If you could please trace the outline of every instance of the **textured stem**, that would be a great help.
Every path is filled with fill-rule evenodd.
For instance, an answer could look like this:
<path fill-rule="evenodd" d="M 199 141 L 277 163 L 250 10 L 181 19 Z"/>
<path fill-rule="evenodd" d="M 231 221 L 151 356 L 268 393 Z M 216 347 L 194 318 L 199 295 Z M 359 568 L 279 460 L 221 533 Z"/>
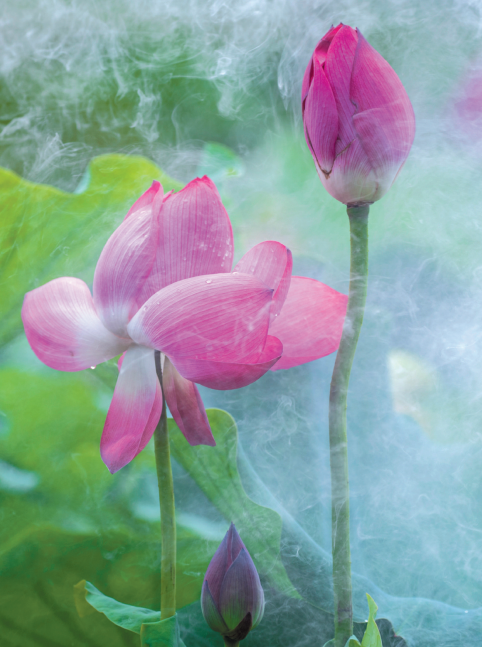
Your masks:
<path fill-rule="evenodd" d="M 353 361 L 363 319 L 367 288 L 368 262 L 368 205 L 347 207 L 350 224 L 351 257 L 348 307 L 341 340 L 335 363 L 331 384 L 329 418 L 330 458 L 332 497 L 332 533 L 333 579 L 335 610 L 335 647 L 344 647 L 353 632 L 351 566 L 349 516 L 349 488 L 346 419 L 348 385 Z"/>
<path fill-rule="evenodd" d="M 162 384 L 162 373 L 160 352 L 155 350 L 155 357 L 156 369 L 162 392 L 163 404 L 161 417 L 154 433 L 155 454 L 160 503 L 161 523 L 161 620 L 174 616 L 176 612 L 176 536 L 174 490 L 170 456 L 166 406 Z"/>
<path fill-rule="evenodd" d="M 233 641 L 228 638 L 229 637 L 223 636 L 225 647 L 239 647 L 240 643 L 240 641 Z"/>

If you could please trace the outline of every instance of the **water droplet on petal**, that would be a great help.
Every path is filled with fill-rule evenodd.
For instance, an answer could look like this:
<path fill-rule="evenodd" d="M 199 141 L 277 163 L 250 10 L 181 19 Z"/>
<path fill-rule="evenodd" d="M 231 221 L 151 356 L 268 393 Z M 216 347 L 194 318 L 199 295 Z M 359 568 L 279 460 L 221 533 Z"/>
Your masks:
<path fill-rule="evenodd" d="M 208 284 L 212 283 L 212 280 L 208 279 L 210 280 L 206 280 L 207 285 Z"/>
<path fill-rule="evenodd" d="M 93 370 L 97 367 L 95 366 L 94 366 L 89 367 Z"/>

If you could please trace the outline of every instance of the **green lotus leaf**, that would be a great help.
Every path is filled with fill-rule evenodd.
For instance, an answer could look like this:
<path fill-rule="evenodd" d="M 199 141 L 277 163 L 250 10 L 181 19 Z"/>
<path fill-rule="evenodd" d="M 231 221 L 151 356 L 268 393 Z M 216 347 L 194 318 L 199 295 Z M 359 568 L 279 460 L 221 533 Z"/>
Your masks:
<path fill-rule="evenodd" d="M 140 634 L 143 623 L 156 623 L 160 621 L 160 611 L 154 611 L 140 607 L 124 604 L 114 599 L 103 594 L 92 584 L 83 580 L 74 586 L 74 598 L 78 614 L 82 618 L 87 616 L 96 611 L 103 614 L 113 623 L 127 630 Z"/>
<path fill-rule="evenodd" d="M 88 281 L 92 279 L 92 270 L 108 237 L 119 224 L 134 201 L 149 187 L 153 180 L 159 180 L 166 191 L 179 189 L 183 186 L 170 178 L 145 157 L 113 155 L 98 156 L 91 161 L 79 192 L 68 193 L 47 185 L 35 184 L 21 178 L 7 169 L 0 168 L 0 210 L 2 214 L 0 230 L 0 289 L 2 296 L 0 307 L 0 343 L 4 344 L 15 337 L 22 329 L 20 313 L 25 293 L 55 278 L 62 276 L 76 276 Z"/>
<path fill-rule="evenodd" d="M 140 634 L 141 636 L 141 647 L 186 647 L 180 637 L 178 618 L 177 615 L 154 623 L 146 623 L 142 625 Z"/>
<path fill-rule="evenodd" d="M 186 470 L 209 499 L 223 515 L 227 523 L 233 521 L 260 574 L 265 576 L 271 584 L 279 590 L 295 597 L 299 597 L 290 581 L 280 560 L 280 547 L 282 524 L 280 515 L 269 508 L 257 504 L 248 497 L 243 487 L 237 466 L 237 447 L 238 435 L 236 423 L 230 414 L 218 409 L 208 409 L 207 414 L 217 447 L 197 446 L 190 446 L 173 420 L 169 420 L 169 427 L 172 455 Z"/>

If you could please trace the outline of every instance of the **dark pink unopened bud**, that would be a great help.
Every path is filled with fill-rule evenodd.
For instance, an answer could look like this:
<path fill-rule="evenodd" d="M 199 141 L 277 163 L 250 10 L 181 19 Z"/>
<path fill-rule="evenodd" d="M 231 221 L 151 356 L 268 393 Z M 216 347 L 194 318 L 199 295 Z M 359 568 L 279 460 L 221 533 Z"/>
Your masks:
<path fill-rule="evenodd" d="M 249 632 L 261 621 L 264 611 L 264 594 L 256 568 L 234 525 L 232 523 L 229 529 L 214 556 L 205 575 L 201 597 L 201 604 L 204 617 L 211 629 L 220 633 L 227 639 L 227 644 L 236 644 L 245 638 Z"/>
<path fill-rule="evenodd" d="M 415 135 L 415 117 L 409 98 L 398 76 L 384 58 L 368 43 L 357 29 L 341 24 L 328 31 L 316 47 L 305 73 L 302 88 L 302 112 L 306 139 L 323 185 L 331 195 L 344 204 L 356 204 L 371 203 L 379 199 L 388 191 L 408 156 Z"/>

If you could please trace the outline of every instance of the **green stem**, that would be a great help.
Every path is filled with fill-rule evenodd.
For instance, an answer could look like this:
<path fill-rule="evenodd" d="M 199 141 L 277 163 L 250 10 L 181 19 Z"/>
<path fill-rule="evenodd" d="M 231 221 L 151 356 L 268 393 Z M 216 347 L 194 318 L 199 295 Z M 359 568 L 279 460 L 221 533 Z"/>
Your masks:
<path fill-rule="evenodd" d="M 348 307 L 341 340 L 335 363 L 331 384 L 329 418 L 330 458 L 332 497 L 332 533 L 333 579 L 335 610 L 335 647 L 345 647 L 346 642 L 353 633 L 351 568 L 349 514 L 349 491 L 346 416 L 348 384 L 353 361 L 363 319 L 367 288 L 368 262 L 368 219 L 369 205 L 347 207 L 350 224 L 351 257 Z"/>
<path fill-rule="evenodd" d="M 240 643 L 240 641 L 231 641 L 228 637 L 224 636 L 223 636 L 225 647 L 239 647 Z"/>
<path fill-rule="evenodd" d="M 154 433 L 155 454 L 160 503 L 161 523 L 161 620 L 174 616 L 176 612 L 176 536 L 174 490 L 171 464 L 167 421 L 166 406 L 162 384 L 162 374 L 160 352 L 155 350 L 155 357 L 156 369 L 162 392 L 163 404 L 161 417 Z"/>

